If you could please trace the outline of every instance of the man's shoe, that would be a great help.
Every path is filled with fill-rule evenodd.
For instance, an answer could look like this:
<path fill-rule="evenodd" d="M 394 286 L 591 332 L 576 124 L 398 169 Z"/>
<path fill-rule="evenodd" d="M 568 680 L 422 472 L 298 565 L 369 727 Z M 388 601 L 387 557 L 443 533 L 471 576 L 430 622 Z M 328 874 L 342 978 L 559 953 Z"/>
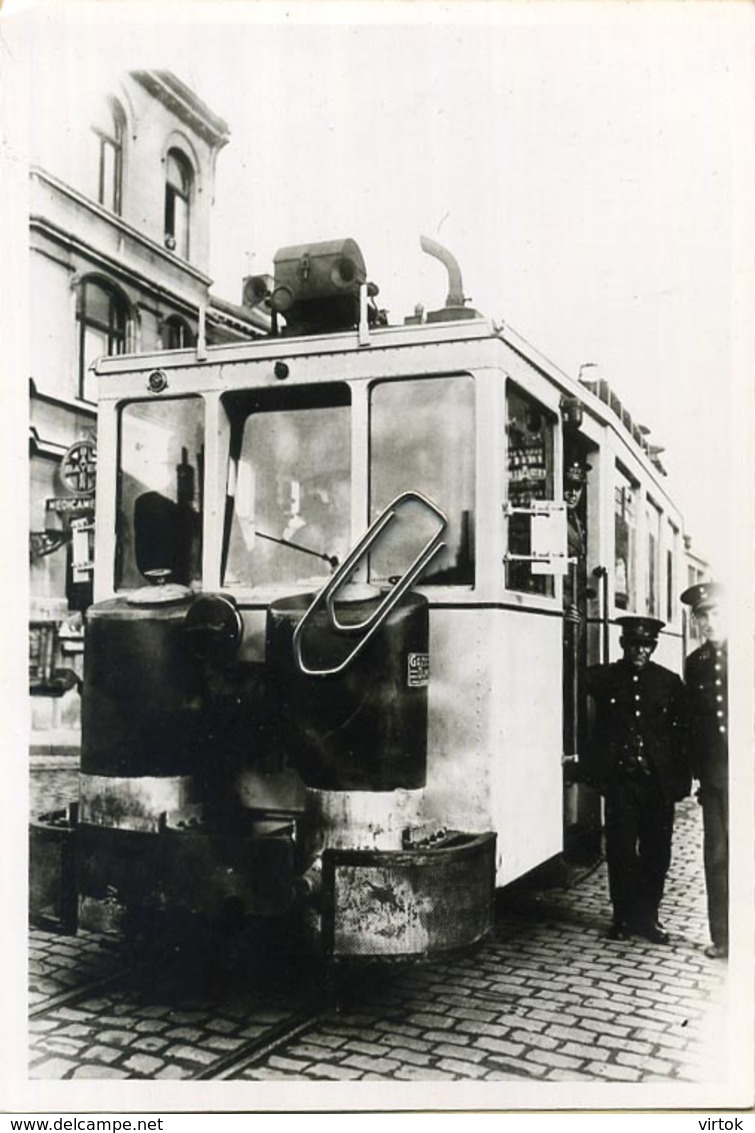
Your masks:
<path fill-rule="evenodd" d="M 622 921 L 614 921 L 608 933 L 608 939 L 621 941 L 631 939 L 631 934 L 630 929 L 626 923 Z"/>
<path fill-rule="evenodd" d="M 663 945 L 669 944 L 670 940 L 669 934 L 659 922 L 653 922 L 638 929 L 639 933 L 650 942 Z"/>
<path fill-rule="evenodd" d="M 723 959 L 728 957 L 728 946 L 714 943 L 713 943 L 705 948 L 704 953 L 708 958 L 715 959 Z"/>

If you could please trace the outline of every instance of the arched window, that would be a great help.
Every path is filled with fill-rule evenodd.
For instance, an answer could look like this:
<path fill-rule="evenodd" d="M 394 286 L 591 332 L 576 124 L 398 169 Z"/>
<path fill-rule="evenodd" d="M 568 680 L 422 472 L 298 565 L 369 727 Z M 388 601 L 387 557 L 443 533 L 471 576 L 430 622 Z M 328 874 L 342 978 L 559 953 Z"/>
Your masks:
<path fill-rule="evenodd" d="M 189 254 L 189 231 L 191 196 L 193 181 L 193 173 L 191 165 L 180 150 L 173 148 L 168 151 L 166 163 L 165 214 L 165 245 L 186 260 Z"/>
<path fill-rule="evenodd" d="M 125 131 L 125 117 L 121 108 L 115 100 L 109 99 L 103 106 L 100 116 L 92 126 L 94 144 L 93 163 L 95 197 L 98 202 L 117 214 L 121 213 L 123 154 L 123 142 Z"/>
<path fill-rule="evenodd" d="M 164 321 L 162 332 L 162 341 L 163 349 L 170 350 L 194 346 L 194 335 L 188 323 L 179 316 L 170 316 Z"/>
<path fill-rule="evenodd" d="M 125 299 L 115 288 L 103 281 L 90 279 L 82 281 L 77 314 L 79 326 L 79 398 L 93 402 L 97 396 L 94 375 L 88 371 L 90 364 L 99 356 L 125 353 L 128 318 L 128 305 Z"/>

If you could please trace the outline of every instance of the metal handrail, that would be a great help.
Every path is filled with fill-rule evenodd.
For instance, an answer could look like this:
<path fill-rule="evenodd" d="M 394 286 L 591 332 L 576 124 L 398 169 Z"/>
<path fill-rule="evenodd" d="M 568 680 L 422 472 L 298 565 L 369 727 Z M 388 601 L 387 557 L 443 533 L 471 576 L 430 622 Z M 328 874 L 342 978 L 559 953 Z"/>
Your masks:
<path fill-rule="evenodd" d="M 293 643 L 295 658 L 301 672 L 309 676 L 330 676 L 341 672 L 358 656 L 380 627 L 395 606 L 437 553 L 446 545 L 440 539 L 448 524 L 448 518 L 434 503 L 420 493 L 412 490 L 400 494 L 381 513 L 316 596 L 294 630 Z M 404 574 L 389 590 L 375 611 L 361 622 L 348 626 L 339 621 L 334 608 L 335 596 L 351 575 L 361 559 L 395 516 L 397 508 L 411 498 L 429 508 L 442 523 L 422 549 Z M 350 636 L 365 630 L 365 635 L 340 665 L 324 669 L 311 669 L 304 662 L 302 655 L 301 638 L 308 621 L 323 601 L 332 626 L 336 633 Z"/>

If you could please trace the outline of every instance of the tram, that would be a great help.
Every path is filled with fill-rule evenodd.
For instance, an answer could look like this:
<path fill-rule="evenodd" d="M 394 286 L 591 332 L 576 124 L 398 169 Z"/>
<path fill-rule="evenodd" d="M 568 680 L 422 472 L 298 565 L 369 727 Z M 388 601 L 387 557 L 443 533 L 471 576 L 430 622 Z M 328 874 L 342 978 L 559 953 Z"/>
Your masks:
<path fill-rule="evenodd" d="M 657 659 L 678 672 L 683 658 L 681 614 L 674 599 L 683 582 L 683 523 L 668 494 L 656 451 L 605 384 L 570 378 L 514 332 L 468 307 L 454 256 L 425 238 L 421 244 L 448 272 L 446 304 L 389 326 L 354 240 L 284 248 L 275 257 L 274 276 L 250 280 L 253 301 L 269 314 L 270 334 L 242 343 L 186 349 L 100 359 L 93 603 L 87 611 L 79 802 L 69 823 L 76 922 L 97 929 L 139 910 L 262 920 L 296 916 L 314 950 L 332 959 L 427 957 L 476 943 L 490 930 L 495 891 L 579 843 L 577 835 L 600 826 L 600 802 L 587 788 L 570 786 L 564 772 L 578 758 L 584 727 L 578 675 L 582 665 L 616 658 L 621 614 L 643 613 L 665 620 Z M 565 463 L 575 458 L 587 469 L 580 515 L 586 562 L 569 562 L 563 483 Z M 586 578 L 579 633 L 570 637 L 564 614 L 566 580 L 578 564 Z M 566 681 L 570 651 L 578 662 Z"/>

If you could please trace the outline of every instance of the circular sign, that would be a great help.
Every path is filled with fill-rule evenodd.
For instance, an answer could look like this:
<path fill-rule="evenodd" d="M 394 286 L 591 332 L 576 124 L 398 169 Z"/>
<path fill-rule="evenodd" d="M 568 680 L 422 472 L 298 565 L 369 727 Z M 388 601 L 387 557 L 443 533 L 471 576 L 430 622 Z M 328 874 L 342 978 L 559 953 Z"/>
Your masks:
<path fill-rule="evenodd" d="M 167 388 L 168 382 L 167 376 L 163 370 L 159 369 L 154 371 L 149 375 L 148 382 L 148 388 L 150 392 L 157 393 L 163 392 Z"/>
<path fill-rule="evenodd" d="M 91 439 L 82 439 L 73 443 L 63 456 L 60 468 L 61 477 L 65 486 L 78 496 L 92 496 L 95 490 L 96 472 L 96 442 Z"/>

